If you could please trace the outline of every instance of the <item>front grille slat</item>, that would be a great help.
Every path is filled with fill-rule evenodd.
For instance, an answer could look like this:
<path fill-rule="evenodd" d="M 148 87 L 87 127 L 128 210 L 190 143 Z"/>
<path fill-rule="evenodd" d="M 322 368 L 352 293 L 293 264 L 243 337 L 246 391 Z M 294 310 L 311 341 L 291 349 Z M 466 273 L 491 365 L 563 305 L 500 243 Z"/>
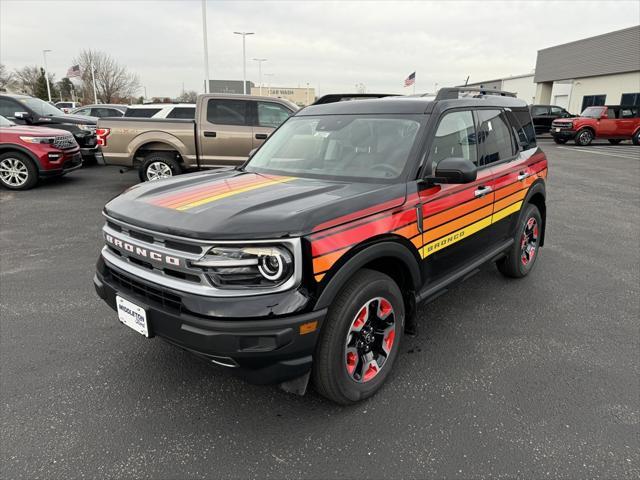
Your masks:
<path fill-rule="evenodd" d="M 54 142 L 53 144 L 56 148 L 64 150 L 73 148 L 77 146 L 74 136 L 70 134 L 68 135 L 63 135 L 54 137 Z"/>
<path fill-rule="evenodd" d="M 152 287 L 131 277 L 106 266 L 107 277 L 122 288 L 124 293 L 133 293 L 141 296 L 155 303 L 161 304 L 164 307 L 175 310 L 179 312 L 183 312 L 182 300 L 180 296 L 160 288 Z"/>

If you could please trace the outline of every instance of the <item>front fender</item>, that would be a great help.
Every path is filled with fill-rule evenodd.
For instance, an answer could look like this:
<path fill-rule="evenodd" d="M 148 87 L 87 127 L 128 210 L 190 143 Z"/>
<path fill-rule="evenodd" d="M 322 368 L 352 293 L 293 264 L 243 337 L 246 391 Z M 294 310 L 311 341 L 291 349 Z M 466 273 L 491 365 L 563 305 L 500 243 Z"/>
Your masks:
<path fill-rule="evenodd" d="M 388 238 L 365 246 L 356 246 L 346 254 L 346 259 L 334 267 L 335 271 L 330 272 L 331 276 L 322 291 L 314 309 L 320 309 L 329 307 L 338 293 L 354 273 L 373 261 L 384 258 L 390 258 L 399 262 L 409 274 L 414 291 L 421 285 L 420 261 L 416 257 L 417 251 L 412 251 L 410 247 L 404 244 L 402 238 L 392 239 Z"/>

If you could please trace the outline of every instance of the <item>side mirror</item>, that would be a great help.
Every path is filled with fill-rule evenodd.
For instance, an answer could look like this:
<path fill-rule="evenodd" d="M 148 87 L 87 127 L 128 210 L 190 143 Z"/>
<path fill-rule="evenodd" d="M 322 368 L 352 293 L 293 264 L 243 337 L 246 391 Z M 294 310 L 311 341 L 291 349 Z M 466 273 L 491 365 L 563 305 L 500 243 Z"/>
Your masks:
<path fill-rule="evenodd" d="M 21 111 L 19 112 L 15 112 L 14 114 L 14 118 L 17 119 L 21 119 L 27 121 L 31 120 L 31 116 L 29 112 Z"/>
<path fill-rule="evenodd" d="M 440 183 L 463 184 L 475 181 L 477 176 L 477 166 L 469 160 L 459 157 L 449 157 L 440 161 L 437 165 L 435 171 L 435 178 L 432 178 L 435 182 Z"/>

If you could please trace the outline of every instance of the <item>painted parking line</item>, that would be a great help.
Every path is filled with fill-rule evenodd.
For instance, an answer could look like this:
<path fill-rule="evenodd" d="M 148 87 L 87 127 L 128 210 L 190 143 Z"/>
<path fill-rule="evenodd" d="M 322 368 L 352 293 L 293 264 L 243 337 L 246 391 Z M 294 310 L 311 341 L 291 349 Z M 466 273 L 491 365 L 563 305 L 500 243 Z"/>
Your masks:
<path fill-rule="evenodd" d="M 590 153 L 616 157 L 620 158 L 633 159 L 640 159 L 640 152 L 635 155 L 624 155 L 606 152 L 599 150 L 590 149 L 584 148 L 575 148 L 559 146 L 556 148 L 570 151 L 584 153 Z"/>

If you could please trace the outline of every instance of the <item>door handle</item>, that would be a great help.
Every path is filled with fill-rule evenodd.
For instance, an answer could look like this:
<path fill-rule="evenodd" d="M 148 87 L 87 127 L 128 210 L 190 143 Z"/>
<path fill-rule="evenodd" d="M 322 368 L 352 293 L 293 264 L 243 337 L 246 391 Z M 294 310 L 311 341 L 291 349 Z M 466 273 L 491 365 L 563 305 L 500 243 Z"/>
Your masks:
<path fill-rule="evenodd" d="M 258 139 L 262 140 L 267 139 L 268 135 L 269 134 L 261 133 L 257 133 L 256 135 L 255 133 L 255 138 Z"/>
<path fill-rule="evenodd" d="M 202 134 L 206 137 L 216 137 L 216 132 L 208 131 L 206 131 Z"/>
<path fill-rule="evenodd" d="M 518 181 L 522 181 L 529 177 L 530 175 L 527 173 L 523 171 L 522 171 L 518 173 L 517 179 Z"/>
<path fill-rule="evenodd" d="M 489 186 L 479 186 L 474 192 L 475 197 L 479 198 L 484 196 L 492 191 L 492 188 Z"/>

